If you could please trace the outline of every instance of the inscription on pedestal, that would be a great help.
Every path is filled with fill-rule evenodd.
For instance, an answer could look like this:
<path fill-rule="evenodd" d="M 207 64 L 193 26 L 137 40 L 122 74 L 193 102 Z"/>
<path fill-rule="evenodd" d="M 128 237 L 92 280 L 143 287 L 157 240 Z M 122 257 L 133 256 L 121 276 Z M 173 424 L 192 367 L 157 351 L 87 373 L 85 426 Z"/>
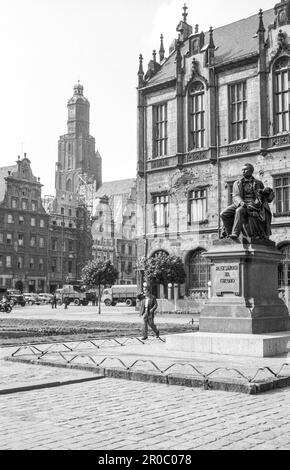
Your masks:
<path fill-rule="evenodd" d="M 214 284 L 214 291 L 217 295 L 225 293 L 232 293 L 236 295 L 240 294 L 240 282 L 239 263 L 226 263 L 224 264 L 216 265 L 214 268 L 213 282 Z"/>

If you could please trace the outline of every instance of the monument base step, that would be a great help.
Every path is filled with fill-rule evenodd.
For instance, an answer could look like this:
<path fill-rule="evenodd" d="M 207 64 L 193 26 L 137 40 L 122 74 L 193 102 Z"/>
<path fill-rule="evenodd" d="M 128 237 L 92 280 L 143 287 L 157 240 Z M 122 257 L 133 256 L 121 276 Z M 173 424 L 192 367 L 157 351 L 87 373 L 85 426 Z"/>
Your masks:
<path fill-rule="evenodd" d="M 243 356 L 256 357 L 271 357 L 280 355 L 286 353 L 288 349 L 287 347 L 288 343 L 290 348 L 290 331 L 285 332 L 261 334 L 257 335 L 250 334 L 210 333 L 204 332 L 170 335 L 166 336 L 166 349 L 173 351 L 181 351 L 197 353 L 203 353 L 221 355 Z"/>

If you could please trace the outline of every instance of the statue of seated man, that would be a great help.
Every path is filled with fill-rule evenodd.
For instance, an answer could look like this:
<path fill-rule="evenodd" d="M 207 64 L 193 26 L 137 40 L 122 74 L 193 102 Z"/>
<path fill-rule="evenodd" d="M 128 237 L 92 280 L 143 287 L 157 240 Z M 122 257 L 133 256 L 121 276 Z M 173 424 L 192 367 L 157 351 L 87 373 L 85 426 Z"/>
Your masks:
<path fill-rule="evenodd" d="M 242 168 L 243 177 L 235 182 L 233 186 L 233 204 L 228 207 L 220 214 L 223 222 L 223 230 L 222 237 L 228 237 L 232 239 L 238 239 L 241 233 L 246 237 L 256 239 L 268 239 L 271 234 L 271 223 L 272 215 L 268 204 L 274 200 L 274 191 L 270 188 L 265 188 L 262 182 L 253 177 L 254 169 L 252 164 L 248 163 Z"/>

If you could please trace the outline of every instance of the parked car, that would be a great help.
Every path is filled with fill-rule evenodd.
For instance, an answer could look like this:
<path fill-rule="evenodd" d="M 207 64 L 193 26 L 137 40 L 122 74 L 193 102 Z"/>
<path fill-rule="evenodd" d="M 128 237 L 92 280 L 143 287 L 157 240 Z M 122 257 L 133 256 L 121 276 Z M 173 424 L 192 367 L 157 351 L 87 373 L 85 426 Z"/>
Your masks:
<path fill-rule="evenodd" d="M 26 301 L 23 295 L 19 290 L 13 289 L 8 289 L 7 292 L 7 296 L 9 299 L 13 304 L 14 305 L 20 305 L 24 307 L 26 305 Z"/>
<path fill-rule="evenodd" d="M 41 299 L 42 303 L 48 304 L 49 302 L 50 304 L 53 297 L 53 295 L 52 294 L 44 293 L 40 293 L 39 292 L 38 297 Z"/>
<path fill-rule="evenodd" d="M 33 293 L 24 293 L 23 295 L 26 302 L 30 305 L 40 305 L 42 302 L 40 298 L 37 294 Z"/>

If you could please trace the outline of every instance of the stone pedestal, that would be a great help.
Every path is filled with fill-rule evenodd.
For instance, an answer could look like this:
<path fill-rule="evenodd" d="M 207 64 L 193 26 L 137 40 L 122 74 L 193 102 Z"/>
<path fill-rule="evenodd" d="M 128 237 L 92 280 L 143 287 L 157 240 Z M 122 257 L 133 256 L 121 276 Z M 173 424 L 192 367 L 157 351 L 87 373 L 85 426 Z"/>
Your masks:
<path fill-rule="evenodd" d="M 201 311 L 200 318 L 200 332 L 238 333 L 255 334 L 284 331 L 290 330 L 290 319 L 288 310 L 285 304 L 278 294 L 278 265 L 281 259 L 281 254 L 273 242 L 266 242 L 259 244 L 244 244 L 228 240 L 224 241 L 217 241 L 213 247 L 205 256 L 210 259 L 211 265 L 212 296 Z"/>
<path fill-rule="evenodd" d="M 242 334 L 208 333 L 188 333 L 166 336 L 166 348 L 169 350 L 210 354 L 255 357 L 271 357 L 283 354 L 287 351 L 287 347 L 290 343 L 290 332 L 260 334 L 262 335 Z"/>
<path fill-rule="evenodd" d="M 290 342 L 290 319 L 288 309 L 278 293 L 278 265 L 281 259 L 281 254 L 272 241 L 248 244 L 227 240 L 223 241 L 218 240 L 210 250 L 204 255 L 211 261 L 211 297 L 201 311 L 200 318 L 199 333 L 174 335 L 166 338 L 166 347 L 170 350 L 182 350 L 191 352 L 243 356 L 265 357 L 279 355 L 285 353 Z"/>

